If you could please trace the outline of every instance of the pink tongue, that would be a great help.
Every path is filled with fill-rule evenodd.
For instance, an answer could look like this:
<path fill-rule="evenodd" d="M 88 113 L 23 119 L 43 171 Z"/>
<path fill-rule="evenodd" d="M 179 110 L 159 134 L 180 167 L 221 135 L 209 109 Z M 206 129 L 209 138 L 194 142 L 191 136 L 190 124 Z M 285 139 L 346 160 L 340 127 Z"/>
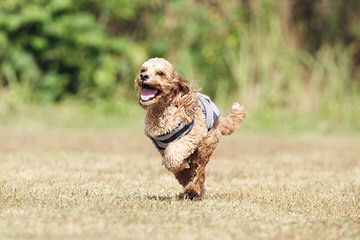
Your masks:
<path fill-rule="evenodd" d="M 153 89 L 143 88 L 141 92 L 141 99 L 146 101 L 147 100 L 151 99 L 151 98 L 155 97 L 156 91 L 158 90 Z"/>

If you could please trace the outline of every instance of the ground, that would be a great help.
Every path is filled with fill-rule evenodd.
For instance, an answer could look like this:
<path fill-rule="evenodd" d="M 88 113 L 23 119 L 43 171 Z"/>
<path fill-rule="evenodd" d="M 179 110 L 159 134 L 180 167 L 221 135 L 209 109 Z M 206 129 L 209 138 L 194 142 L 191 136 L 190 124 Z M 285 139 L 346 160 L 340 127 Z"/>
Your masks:
<path fill-rule="evenodd" d="M 209 195 L 208 199 L 194 202 L 176 200 L 176 194 L 182 190 L 171 173 L 167 172 L 161 164 L 161 158 L 152 145 L 138 130 L 61 130 L 21 129 L 13 127 L 0 129 L 0 231 L 2 239 L 208 239 L 360 239 L 360 136 L 278 135 L 241 134 L 241 131 L 229 137 L 223 137 L 208 167 L 206 184 Z"/>

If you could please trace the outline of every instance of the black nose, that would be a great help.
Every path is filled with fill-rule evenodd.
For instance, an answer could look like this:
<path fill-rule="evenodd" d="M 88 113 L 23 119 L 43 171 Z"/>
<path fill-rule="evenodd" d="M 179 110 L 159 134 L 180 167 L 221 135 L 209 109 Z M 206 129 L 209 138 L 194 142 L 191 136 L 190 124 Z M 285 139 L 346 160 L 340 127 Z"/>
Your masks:
<path fill-rule="evenodd" d="M 145 81 L 150 78 L 149 77 L 147 74 L 140 74 L 140 77 L 142 81 Z"/>

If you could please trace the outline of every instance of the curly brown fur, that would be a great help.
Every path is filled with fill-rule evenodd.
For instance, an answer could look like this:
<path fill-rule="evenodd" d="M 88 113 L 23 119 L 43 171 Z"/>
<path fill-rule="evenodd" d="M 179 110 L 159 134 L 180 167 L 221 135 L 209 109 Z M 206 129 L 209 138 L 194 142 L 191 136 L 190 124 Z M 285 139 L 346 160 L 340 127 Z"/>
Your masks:
<path fill-rule="evenodd" d="M 144 134 L 150 138 L 171 132 L 181 123 L 187 124 L 194 123 L 190 132 L 183 136 L 168 144 L 164 150 L 158 150 L 163 158 L 162 164 L 170 171 L 173 172 L 177 180 L 184 188 L 184 193 L 179 196 L 180 198 L 195 199 L 201 199 L 206 195 L 206 191 L 204 187 L 205 175 L 205 168 L 209 160 L 219 141 L 220 135 L 229 135 L 239 127 L 241 122 L 246 117 L 245 108 L 234 102 L 232 109 L 228 114 L 219 117 L 209 132 L 206 127 L 204 114 L 198 100 L 197 92 L 191 88 L 189 82 L 179 73 L 174 71 L 173 67 L 167 60 L 160 58 L 152 58 L 147 61 L 141 66 L 140 71 L 135 81 L 135 85 L 139 91 L 138 98 L 138 103 L 146 110 L 145 127 Z"/>

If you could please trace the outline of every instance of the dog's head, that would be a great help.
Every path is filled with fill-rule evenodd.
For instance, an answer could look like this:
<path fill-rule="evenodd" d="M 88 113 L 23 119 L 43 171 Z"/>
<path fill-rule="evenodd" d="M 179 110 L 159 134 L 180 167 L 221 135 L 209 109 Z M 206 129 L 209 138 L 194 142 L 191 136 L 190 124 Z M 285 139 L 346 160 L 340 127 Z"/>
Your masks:
<path fill-rule="evenodd" d="M 139 71 L 139 73 L 135 81 L 135 86 L 139 89 L 139 93 L 138 100 L 139 104 L 144 107 L 160 103 L 162 99 L 170 94 L 176 94 L 179 92 L 186 93 L 190 91 L 189 82 L 183 78 L 182 75 L 174 71 L 173 65 L 166 60 L 162 58 L 151 58 L 142 65 Z"/>

